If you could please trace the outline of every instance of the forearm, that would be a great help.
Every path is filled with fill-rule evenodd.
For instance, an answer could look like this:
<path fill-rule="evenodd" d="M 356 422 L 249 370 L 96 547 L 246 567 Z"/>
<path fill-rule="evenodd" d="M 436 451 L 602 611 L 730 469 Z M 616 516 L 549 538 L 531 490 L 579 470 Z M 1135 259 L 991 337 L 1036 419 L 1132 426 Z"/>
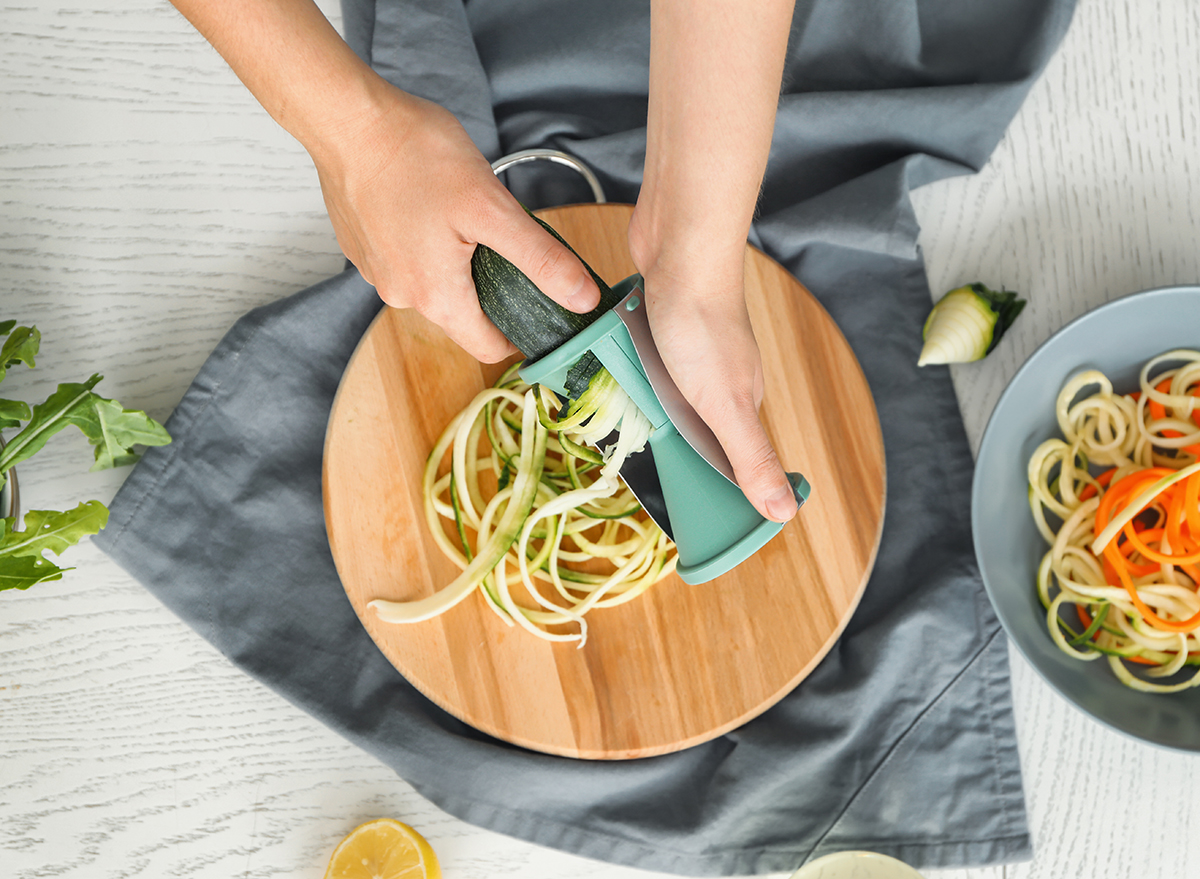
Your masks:
<path fill-rule="evenodd" d="M 744 250 L 769 152 L 794 0 L 652 0 L 647 152 L 643 185 L 629 230 L 630 253 L 646 280 L 647 311 L 657 348 L 682 393 L 712 429 L 729 457 L 739 486 L 762 515 L 784 522 L 797 511 L 792 491 L 756 411 L 763 392 L 763 370 L 744 296 Z"/>
<path fill-rule="evenodd" d="M 652 7 L 650 81 L 646 163 L 642 197 L 639 201 L 638 241 L 632 242 L 646 261 L 654 259 L 668 238 L 674 251 L 689 251 L 709 262 L 721 261 L 741 269 L 742 252 L 753 216 L 769 152 L 794 0 L 703 0 L 654 0 Z"/>
<path fill-rule="evenodd" d="M 471 259 L 477 244 L 485 244 L 508 258 L 551 298 L 578 313 L 594 309 L 600 293 L 578 259 L 530 218 L 499 181 L 458 120 L 446 109 L 397 89 L 376 74 L 354 54 L 311 0 L 171 0 L 216 49 L 274 119 L 304 145 L 313 159 L 337 242 L 364 278 L 388 305 L 416 309 L 477 358 L 491 362 L 502 359 L 516 350 L 481 310 L 471 276 Z"/>
<path fill-rule="evenodd" d="M 272 117 L 312 153 L 337 140 L 338 132 L 353 127 L 376 110 L 375 98 L 383 81 L 348 47 L 312 0 L 171 0 L 174 5 L 213 46 Z"/>

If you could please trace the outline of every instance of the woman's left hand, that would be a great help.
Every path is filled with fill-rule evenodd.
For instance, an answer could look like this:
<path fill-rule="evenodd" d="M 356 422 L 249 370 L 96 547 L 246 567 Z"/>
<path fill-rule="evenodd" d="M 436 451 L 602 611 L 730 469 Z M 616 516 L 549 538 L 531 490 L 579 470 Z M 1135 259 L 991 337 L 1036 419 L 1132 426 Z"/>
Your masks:
<path fill-rule="evenodd" d="M 782 466 L 758 416 L 764 388 L 761 358 L 744 299 L 743 258 L 740 253 L 734 266 L 717 268 L 707 261 L 684 260 L 684 265 L 672 265 L 669 258 L 651 258 L 639 241 L 636 217 L 630 231 L 636 263 L 645 280 L 647 314 L 655 343 L 679 390 L 713 431 L 728 456 L 739 485 L 752 505 L 765 517 L 782 523 L 796 514 L 797 503 Z M 689 265 L 704 265 L 704 271 L 690 270 Z"/>
<path fill-rule="evenodd" d="M 763 370 L 744 298 L 744 266 L 746 241 L 769 151 L 794 0 L 714 0 L 699 5 L 685 0 L 652 0 L 647 149 L 643 185 L 629 229 L 630 252 L 646 283 L 647 313 L 657 347 L 679 389 L 713 431 L 729 459 L 740 487 L 760 514 L 776 521 L 788 521 L 798 509 L 794 494 L 757 413 L 763 394 Z"/>

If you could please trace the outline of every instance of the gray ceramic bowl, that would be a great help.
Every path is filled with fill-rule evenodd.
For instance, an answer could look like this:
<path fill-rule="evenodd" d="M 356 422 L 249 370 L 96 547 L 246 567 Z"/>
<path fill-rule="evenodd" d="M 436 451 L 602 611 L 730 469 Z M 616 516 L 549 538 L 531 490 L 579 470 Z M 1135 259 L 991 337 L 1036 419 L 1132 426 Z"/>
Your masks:
<path fill-rule="evenodd" d="M 1186 751 L 1200 752 L 1200 687 L 1171 695 L 1138 693 L 1119 683 L 1104 659 L 1082 663 L 1063 654 L 1051 640 L 1036 592 L 1036 568 L 1047 547 L 1033 524 L 1027 498 L 1026 464 L 1034 449 L 1047 438 L 1059 435 L 1054 413 L 1055 400 L 1066 379 L 1082 369 L 1095 368 L 1105 373 L 1118 391 L 1136 390 L 1140 368 L 1151 357 L 1173 348 L 1200 349 L 1200 286 L 1156 289 L 1109 302 L 1073 321 L 1053 335 L 1024 363 L 999 399 L 982 438 L 973 484 L 972 517 L 974 544 L 987 592 L 1008 635 L 1041 676 L 1068 701 L 1103 724 L 1144 741 Z"/>

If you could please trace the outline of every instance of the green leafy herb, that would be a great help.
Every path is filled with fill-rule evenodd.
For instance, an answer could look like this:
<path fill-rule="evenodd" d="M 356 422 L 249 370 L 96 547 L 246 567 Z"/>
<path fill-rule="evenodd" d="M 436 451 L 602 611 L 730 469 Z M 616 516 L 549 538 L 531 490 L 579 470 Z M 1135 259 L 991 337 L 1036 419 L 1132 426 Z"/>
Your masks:
<path fill-rule="evenodd" d="M 60 568 L 42 555 L 47 550 L 59 555 L 84 537 L 98 533 L 107 524 L 108 510 L 99 500 L 81 502 L 75 509 L 63 512 L 39 510 L 31 510 L 24 516 L 24 530 L 14 530 L 15 518 L 10 517 L 0 520 L 0 590 L 15 588 L 26 589 L 37 583 L 61 578 L 64 568 Z"/>
<path fill-rule="evenodd" d="M 5 557 L 0 565 L 0 591 L 11 589 L 27 589 L 36 583 L 61 579 L 63 572 L 73 568 L 62 568 L 41 557 L 21 557 L 17 558 Z"/>
<path fill-rule="evenodd" d="M 25 363 L 30 369 L 36 365 L 34 359 L 40 345 L 40 334 L 35 327 L 20 327 L 13 330 L 11 326 L 5 333 L 10 333 L 0 348 L 0 382 L 4 379 L 7 369 L 19 363 Z M 0 327 L 11 324 L 15 326 L 15 321 L 6 323 Z"/>
<path fill-rule="evenodd" d="M 42 403 L 32 406 L 20 400 L 0 400 L 0 429 L 19 429 L 0 450 L 0 489 L 6 484 L 8 470 L 39 452 L 53 435 L 73 424 L 95 448 L 94 471 L 133 463 L 138 457 L 135 446 L 165 445 L 172 440 L 165 428 L 143 412 L 125 409 L 119 402 L 99 396 L 93 389 L 103 378 L 96 373 L 83 383 L 63 383 Z M 98 533 L 107 524 L 108 510 L 101 502 L 92 499 L 67 512 L 32 510 L 25 515 L 23 529 L 17 530 L 15 516 L 0 520 L 0 590 L 28 588 L 36 583 L 60 579 L 64 570 L 42 555 L 46 550 L 58 555 L 84 537 Z M 40 344 L 40 334 L 35 327 L 19 327 L 12 320 L 0 322 L 0 336 L 7 336 L 0 348 L 0 382 L 8 369 L 20 362 L 33 369 Z"/>
<path fill-rule="evenodd" d="M 0 399 L 0 429 L 19 427 L 21 422 L 31 418 L 31 410 L 27 403 L 20 401 Z"/>
<path fill-rule="evenodd" d="M 0 473 L 29 458 L 43 447 L 51 436 L 70 425 L 78 427 L 95 449 L 94 471 L 134 463 L 139 456 L 132 450 L 134 445 L 163 445 L 170 442 L 170 437 L 164 428 L 143 412 L 124 409 L 117 401 L 103 398 L 93 392 L 92 388 L 103 378 L 99 375 L 94 375 L 85 382 L 60 384 L 55 392 L 43 403 L 33 407 L 28 424 L 9 441 L 0 455 Z"/>

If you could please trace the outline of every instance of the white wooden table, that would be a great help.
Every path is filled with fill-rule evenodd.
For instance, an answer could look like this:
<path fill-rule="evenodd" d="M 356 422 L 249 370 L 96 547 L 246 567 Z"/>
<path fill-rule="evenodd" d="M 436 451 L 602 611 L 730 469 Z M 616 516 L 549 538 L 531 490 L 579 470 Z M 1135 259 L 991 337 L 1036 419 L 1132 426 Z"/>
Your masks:
<path fill-rule="evenodd" d="M 244 312 L 337 272 L 342 263 L 307 156 L 256 105 L 213 52 L 165 2 L 72 0 L 56 6 L 0 0 L 0 315 L 37 323 L 45 336 L 38 371 L 17 370 L 4 384 L 5 396 L 41 399 L 59 382 L 103 371 L 106 394 L 165 420 L 221 334 Z M 587 861 L 468 826 L 436 810 L 385 767 L 239 672 L 104 556 L 83 544 L 66 557 L 77 569 L 59 582 L 0 596 L 0 877 L 320 877 L 334 844 L 361 819 L 388 814 L 415 825 L 433 842 L 448 877 L 648 877 L 654 874 Z M 931 186 L 914 194 L 934 292 L 976 279 L 1022 291 L 1030 305 L 1002 345 L 985 362 L 955 369 L 956 385 L 973 444 L 1007 379 L 1042 340 L 1072 317 L 1111 298 L 1154 286 L 1200 282 L 1200 6 L 1189 0 L 1081 0 L 1071 32 L 984 172 Z M 1109 732 L 1066 705 L 1014 654 L 1014 690 L 1035 860 L 1002 868 L 930 873 L 943 879 L 1049 879 L 1104 876 L 1115 879 L 1200 876 L 1200 758 L 1159 750 Z M 110 501 L 126 471 L 87 474 L 89 449 L 80 437 L 62 434 L 20 473 L 26 505 L 60 509 L 88 496 Z M 336 24 L 337 0 L 324 0 Z"/>

